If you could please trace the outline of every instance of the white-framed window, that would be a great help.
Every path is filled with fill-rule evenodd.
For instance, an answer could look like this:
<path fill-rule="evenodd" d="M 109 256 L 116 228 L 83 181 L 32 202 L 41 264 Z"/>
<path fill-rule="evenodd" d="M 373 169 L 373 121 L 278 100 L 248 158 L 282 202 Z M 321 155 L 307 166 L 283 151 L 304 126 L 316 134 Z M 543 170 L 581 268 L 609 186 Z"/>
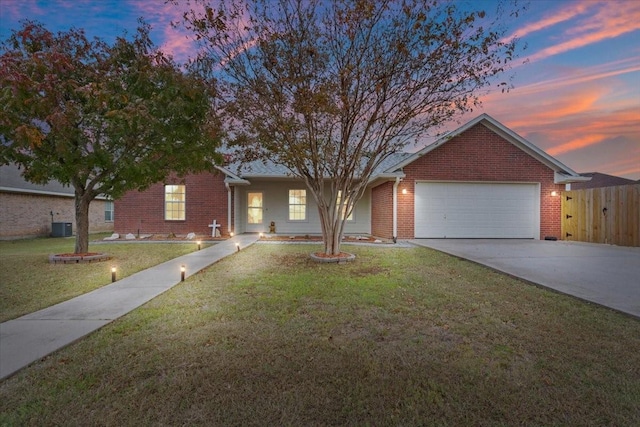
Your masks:
<path fill-rule="evenodd" d="M 165 220 L 174 221 L 186 220 L 186 185 L 165 185 Z"/>
<path fill-rule="evenodd" d="M 248 224 L 263 224 L 263 194 L 260 192 L 248 192 L 247 213 L 247 220 Z"/>
<path fill-rule="evenodd" d="M 338 190 L 338 194 L 336 206 L 340 206 L 342 196 L 342 192 Z M 341 219 L 345 219 L 344 218 L 346 211 L 347 206 L 345 200 L 345 204 L 342 208 L 341 217 Z M 347 221 L 352 221 L 353 219 L 353 211 L 356 209 L 353 209 L 347 217 Z"/>
<path fill-rule="evenodd" d="M 105 211 L 105 222 L 113 222 L 114 220 L 114 202 L 110 200 L 106 200 L 104 205 Z"/>
<path fill-rule="evenodd" d="M 307 219 L 306 214 L 306 189 L 289 189 L 289 221 L 304 221 Z"/>

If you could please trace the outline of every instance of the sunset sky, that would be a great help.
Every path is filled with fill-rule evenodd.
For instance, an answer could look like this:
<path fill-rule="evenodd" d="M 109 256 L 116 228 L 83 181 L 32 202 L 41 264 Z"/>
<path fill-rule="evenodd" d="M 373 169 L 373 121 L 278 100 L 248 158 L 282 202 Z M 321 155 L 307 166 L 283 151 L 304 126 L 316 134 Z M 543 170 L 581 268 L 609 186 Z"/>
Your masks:
<path fill-rule="evenodd" d="M 510 36 L 517 35 L 528 46 L 514 64 L 513 88 L 509 93 L 493 92 L 483 96 L 483 107 L 446 127 L 451 130 L 481 113 L 486 113 L 579 173 L 595 171 L 640 180 L 640 0 L 589 0 L 583 1 L 531 0 L 527 11 L 517 19 L 506 23 Z M 71 27 L 83 28 L 89 36 L 98 36 L 110 41 L 124 30 L 135 32 L 138 17 L 142 17 L 153 26 L 152 36 L 156 44 L 179 60 L 186 59 L 193 48 L 186 34 L 170 27 L 170 21 L 180 18 L 181 10 L 160 0 L 0 0 L 0 39 L 6 39 L 22 20 L 27 18 L 41 22 L 51 31 L 66 30 Z M 467 3 L 486 9 L 489 14 L 495 10 L 495 1 L 487 0 Z M 412 151 L 420 147 L 407 147 Z"/>

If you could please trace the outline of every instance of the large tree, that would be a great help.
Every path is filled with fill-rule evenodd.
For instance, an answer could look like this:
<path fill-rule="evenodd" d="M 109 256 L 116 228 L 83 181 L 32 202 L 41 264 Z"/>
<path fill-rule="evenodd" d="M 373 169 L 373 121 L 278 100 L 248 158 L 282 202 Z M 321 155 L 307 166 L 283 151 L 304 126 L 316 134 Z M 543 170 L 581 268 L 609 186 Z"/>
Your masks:
<path fill-rule="evenodd" d="M 210 169 L 219 143 L 218 126 L 211 113 L 213 90 L 212 82 L 192 73 L 183 71 L 174 61 L 155 48 L 149 37 L 149 26 L 142 22 L 133 37 L 119 36 L 112 45 L 100 39 L 88 40 L 82 30 L 73 29 L 54 34 L 38 23 L 27 21 L 0 45 L 0 164 L 14 162 L 22 168 L 25 179 L 35 183 L 45 183 L 53 179 L 73 187 L 75 194 L 76 240 L 75 253 L 88 252 L 89 205 L 99 194 L 116 198 L 127 190 L 144 188 L 163 179 L 171 172 L 181 173 Z"/>
<path fill-rule="evenodd" d="M 219 79 L 232 143 L 245 158 L 266 158 L 285 166 L 305 183 L 319 206 L 326 255 L 338 255 L 345 219 L 365 192 L 369 178 L 384 159 L 446 122 L 478 105 L 480 91 L 494 83 L 504 89 L 508 84 L 497 80 L 514 56 L 517 41 L 506 40 L 497 20 L 490 21 L 483 11 L 460 10 L 458 2 L 430 0 L 253 0 L 212 3 L 206 0 L 192 0 L 191 9 L 185 13 L 183 23 L 201 42 L 201 55 L 196 59 L 202 70 Z M 499 19 L 509 19 L 503 10 Z"/>

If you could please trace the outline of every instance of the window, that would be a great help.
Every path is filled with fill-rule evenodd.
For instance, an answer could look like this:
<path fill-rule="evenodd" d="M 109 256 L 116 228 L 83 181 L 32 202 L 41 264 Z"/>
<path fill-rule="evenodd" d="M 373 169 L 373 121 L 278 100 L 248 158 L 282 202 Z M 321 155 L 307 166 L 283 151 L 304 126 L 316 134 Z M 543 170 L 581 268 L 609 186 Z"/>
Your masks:
<path fill-rule="evenodd" d="M 343 192 L 339 191 L 338 190 L 338 194 L 336 206 L 340 206 L 342 194 L 341 193 Z M 345 205 L 342 208 L 342 212 L 341 219 L 343 219 L 345 215 L 347 206 L 346 205 L 347 201 L 345 201 Z M 346 219 L 348 220 L 346 221 L 352 221 L 353 219 L 353 210 L 355 209 L 352 209 L 349 215 Z"/>
<path fill-rule="evenodd" d="M 114 220 L 114 202 L 106 199 L 105 204 L 105 222 L 113 222 Z"/>
<path fill-rule="evenodd" d="M 185 220 L 186 218 L 185 212 L 186 198 L 186 189 L 184 185 L 165 185 L 165 220 Z"/>
<path fill-rule="evenodd" d="M 302 189 L 300 190 L 289 190 L 289 221 L 302 221 L 306 220 L 306 190 Z"/>
<path fill-rule="evenodd" d="M 248 203 L 247 218 L 248 224 L 262 224 L 263 220 L 263 202 L 262 193 L 257 193 L 249 192 L 248 195 Z"/>

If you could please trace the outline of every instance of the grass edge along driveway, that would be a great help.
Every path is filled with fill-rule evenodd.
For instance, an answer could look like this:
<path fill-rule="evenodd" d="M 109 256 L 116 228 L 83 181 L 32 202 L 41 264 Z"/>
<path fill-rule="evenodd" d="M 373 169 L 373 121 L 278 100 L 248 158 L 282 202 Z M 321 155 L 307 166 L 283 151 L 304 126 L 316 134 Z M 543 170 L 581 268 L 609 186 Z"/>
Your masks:
<path fill-rule="evenodd" d="M 216 264 L 85 339 L 42 360 L 0 384 L 0 424 L 40 425 L 75 424 L 134 425 L 145 424 L 198 425 L 640 425 L 640 322 L 616 312 L 520 282 L 486 268 L 424 248 L 401 249 L 349 247 L 358 257 L 354 263 L 339 266 L 313 263 L 307 257 L 315 246 L 283 245 L 255 245 Z"/>

